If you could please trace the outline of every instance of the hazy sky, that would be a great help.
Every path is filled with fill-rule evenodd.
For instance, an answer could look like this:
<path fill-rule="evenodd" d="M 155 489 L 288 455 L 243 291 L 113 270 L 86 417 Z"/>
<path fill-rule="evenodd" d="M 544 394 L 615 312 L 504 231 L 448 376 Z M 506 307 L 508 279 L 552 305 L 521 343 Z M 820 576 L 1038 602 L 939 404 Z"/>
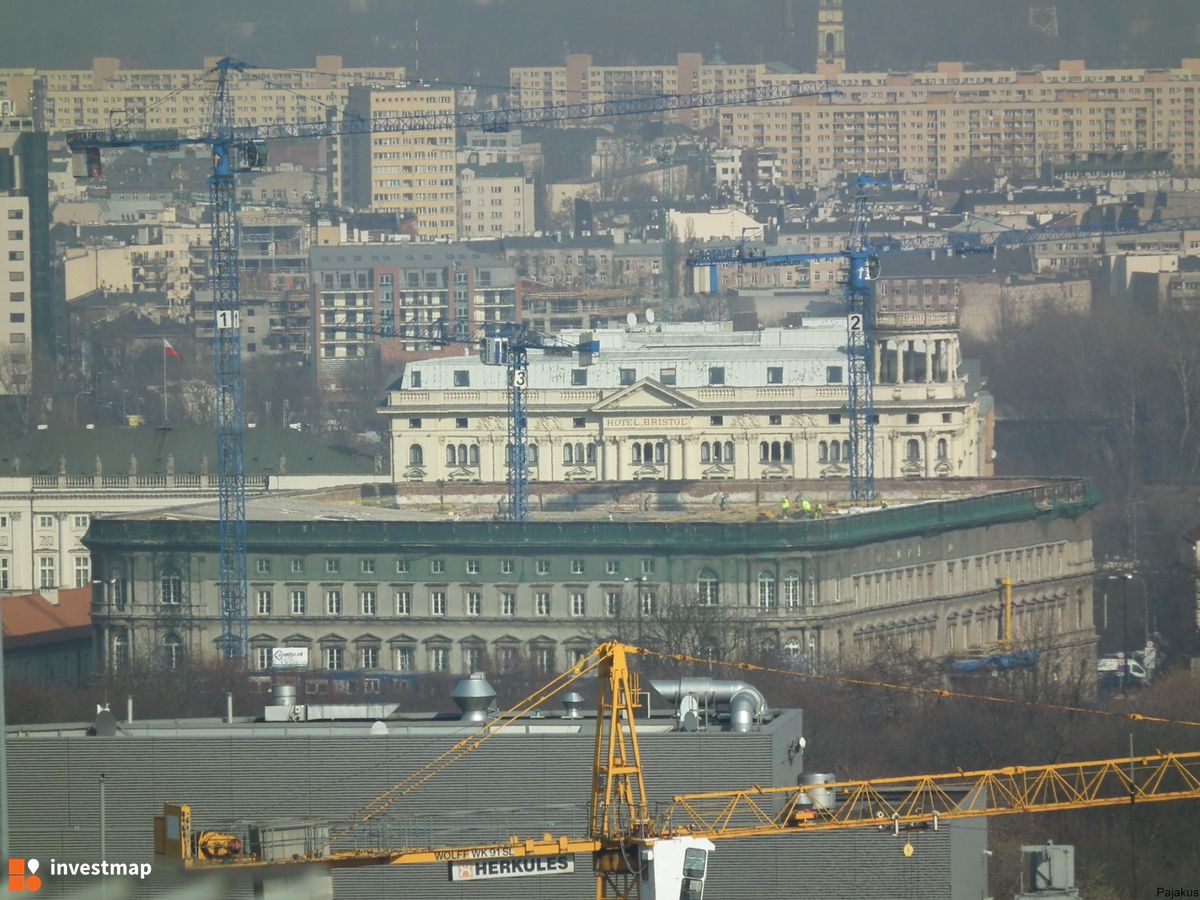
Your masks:
<path fill-rule="evenodd" d="M 2 0 L 4 28 L 0 28 L 0 65 L 81 66 L 97 55 L 115 56 L 146 66 L 197 66 L 204 56 L 229 53 L 250 61 L 279 65 L 311 65 L 316 53 L 342 53 L 347 63 L 419 65 L 422 74 L 453 80 L 505 81 L 509 65 L 558 63 L 566 50 L 590 52 L 603 63 L 663 62 L 679 51 L 713 52 L 717 44 L 727 62 L 781 60 L 804 69 L 812 68 L 816 0 L 791 0 L 797 27 L 791 36 L 783 29 L 785 0 L 253 0 Z M 1058 0 L 1062 35 L 1055 41 L 1027 28 L 1028 0 L 845 0 L 851 68 L 870 70 L 919 68 L 939 58 L 1019 67 L 1082 56 L 1094 64 L 1175 65 L 1182 56 L 1200 56 L 1200 0 Z"/>

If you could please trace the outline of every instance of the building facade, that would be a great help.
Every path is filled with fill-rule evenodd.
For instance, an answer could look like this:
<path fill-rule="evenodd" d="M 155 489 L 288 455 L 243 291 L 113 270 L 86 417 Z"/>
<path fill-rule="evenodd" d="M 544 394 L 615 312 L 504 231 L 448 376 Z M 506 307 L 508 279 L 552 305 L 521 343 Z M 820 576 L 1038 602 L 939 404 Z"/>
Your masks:
<path fill-rule="evenodd" d="M 213 78 L 205 73 L 216 64 L 216 58 L 204 59 L 203 69 L 157 69 L 125 68 L 117 58 L 95 57 L 90 69 L 0 69 L 0 104 L 8 103 L 12 114 L 32 115 L 42 131 L 58 133 L 74 130 L 107 129 L 114 123 L 126 122 L 139 128 L 193 130 L 207 127 L 211 118 Z M 398 82 L 405 79 L 404 67 L 343 67 L 340 55 L 317 56 L 314 67 L 301 69 L 252 69 L 245 73 L 231 72 L 229 78 L 237 125 L 324 120 L 328 109 L 345 107 L 348 85 L 378 80 Z"/>
<path fill-rule="evenodd" d="M 0 302 L 4 303 L 0 317 L 0 394 L 28 394 L 32 388 L 34 350 L 55 353 L 58 333 L 62 330 L 59 311 L 55 308 L 52 291 L 47 140 L 44 133 L 10 131 L 0 133 L 0 266 Z"/>
<path fill-rule="evenodd" d="M 503 260 L 459 245 L 368 244 L 313 247 L 310 255 L 313 282 L 315 365 L 319 383 L 334 384 L 358 362 L 371 358 L 377 349 L 390 359 L 430 352 L 430 342 L 408 336 L 439 322 L 458 322 L 471 331 L 488 322 L 514 322 L 521 315 L 518 282 L 514 268 Z"/>
<path fill-rule="evenodd" d="M 764 494 L 757 485 L 738 483 L 717 489 L 699 485 L 649 489 L 649 515 L 582 491 L 557 497 L 560 504 L 588 503 L 593 513 L 547 516 L 524 525 L 515 544 L 512 523 L 487 521 L 469 511 L 488 492 L 456 493 L 449 500 L 457 519 L 365 501 L 366 494 L 253 501 L 247 527 L 251 666 L 268 669 L 273 647 L 307 648 L 311 669 L 389 673 L 508 671 L 527 666 L 548 673 L 564 670 L 609 636 L 707 655 L 787 659 L 812 670 L 831 671 L 894 651 L 933 659 L 993 645 L 1003 636 L 1004 602 L 997 579 L 1013 579 L 1013 630 L 1018 645 L 1062 654 L 1047 660 L 1065 671 L 1093 658 L 1091 509 L 1098 497 L 1084 482 L 972 482 L 939 494 L 894 481 L 882 489 L 894 498 L 942 497 L 818 519 L 773 521 L 756 513 L 790 495 L 821 496 L 820 482 L 785 482 Z M 214 656 L 220 628 L 216 509 L 179 514 L 136 514 L 93 520 L 86 539 L 96 570 L 92 613 L 97 647 L 109 667 L 137 658 L 177 665 L 184 655 Z M 715 522 L 712 510 L 719 504 L 731 518 Z M 444 510 L 435 492 L 425 499 Z"/>
<path fill-rule="evenodd" d="M 455 130 L 449 120 L 455 111 L 454 90 L 383 88 L 353 85 L 347 92 L 346 116 L 367 120 L 436 113 L 448 117 L 445 127 L 416 130 L 347 135 L 338 138 L 335 181 L 336 203 L 363 211 L 411 213 L 416 217 L 416 236 L 423 240 L 453 240 L 457 235 L 457 212 Z"/>
<path fill-rule="evenodd" d="M 459 240 L 490 239 L 511 236 L 531 235 L 534 231 L 535 189 L 532 179 L 526 178 L 523 165 L 518 161 L 486 164 L 475 162 L 458 167 L 459 203 L 459 221 L 458 236 Z"/>
<path fill-rule="evenodd" d="M 640 326 L 592 332 L 601 350 L 592 360 L 529 353 L 528 383 L 529 479 L 538 481 L 741 480 L 849 477 L 849 450 L 844 319 L 808 319 L 800 328 L 734 333 L 717 324 Z M 875 338 L 876 475 L 881 478 L 989 475 L 991 438 L 986 395 L 970 396 L 960 370 L 956 312 L 915 310 L 877 315 Z M 461 356 L 411 363 L 389 390 L 382 413 L 390 419 L 392 470 L 396 481 L 506 482 L 508 475 L 506 367 L 485 365 L 472 350 Z"/>

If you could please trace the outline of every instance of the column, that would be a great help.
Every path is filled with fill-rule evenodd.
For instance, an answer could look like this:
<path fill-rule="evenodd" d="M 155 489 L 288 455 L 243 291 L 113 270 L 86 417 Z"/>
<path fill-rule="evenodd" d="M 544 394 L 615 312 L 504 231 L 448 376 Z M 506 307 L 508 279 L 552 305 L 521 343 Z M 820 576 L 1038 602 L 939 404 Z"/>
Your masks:
<path fill-rule="evenodd" d="M 58 559 L 57 586 L 62 587 L 74 586 L 73 560 L 69 554 L 68 539 L 66 523 L 69 514 L 63 512 L 54 513 L 56 524 L 55 530 L 57 543 L 56 554 Z"/>
<path fill-rule="evenodd" d="M 687 455 L 688 445 L 685 437 L 681 436 L 674 439 L 678 461 L 672 460 L 672 467 L 675 473 L 675 477 L 681 480 L 687 480 Z"/>
<path fill-rule="evenodd" d="M 925 375 L 924 379 L 927 384 L 934 382 L 933 371 L 933 359 L 934 355 L 933 350 L 934 342 L 930 339 L 925 339 Z"/>

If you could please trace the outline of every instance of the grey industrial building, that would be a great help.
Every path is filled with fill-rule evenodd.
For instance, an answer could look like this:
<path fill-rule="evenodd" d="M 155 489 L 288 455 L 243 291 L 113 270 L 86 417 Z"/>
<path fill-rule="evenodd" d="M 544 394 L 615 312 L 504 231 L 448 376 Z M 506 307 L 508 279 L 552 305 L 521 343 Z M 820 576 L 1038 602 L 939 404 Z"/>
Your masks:
<path fill-rule="evenodd" d="M 270 707 L 247 719 L 117 723 L 113 737 L 89 735 L 87 725 L 10 728 L 8 740 L 13 854 L 17 856 L 72 862 L 99 860 L 99 784 L 104 775 L 107 860 L 152 862 L 152 820 L 166 801 L 191 803 L 197 828 L 301 818 L 345 817 L 476 728 L 456 714 L 400 715 L 379 704 L 367 707 L 283 707 L 292 721 L 263 721 Z M 544 715 L 523 719 L 403 800 L 386 820 L 386 846 L 449 846 L 505 840 L 508 834 L 583 836 L 590 785 L 595 719 L 584 710 L 580 719 L 566 718 L 563 709 L 547 709 Z M 706 896 L 713 899 L 746 896 L 749 884 L 757 898 L 887 900 L 908 896 L 931 900 L 985 896 L 986 820 L 978 819 L 894 835 L 890 827 L 716 842 Z M 637 722 L 651 807 L 679 793 L 797 782 L 804 765 L 801 711 L 781 709 L 741 734 L 716 721 L 691 733 L 677 728 L 674 709 L 655 695 L 650 716 Z M 336 870 L 332 879 L 335 898 L 575 898 L 593 895 L 590 859 L 578 857 L 574 873 L 491 881 L 484 886 L 449 882 L 447 864 Z M 145 882 L 132 882 L 132 896 L 167 896 L 180 878 L 160 864 Z M 39 896 L 56 897 L 98 885 L 96 880 L 49 877 Z M 207 896 L 251 896 L 249 884 L 230 881 Z"/>

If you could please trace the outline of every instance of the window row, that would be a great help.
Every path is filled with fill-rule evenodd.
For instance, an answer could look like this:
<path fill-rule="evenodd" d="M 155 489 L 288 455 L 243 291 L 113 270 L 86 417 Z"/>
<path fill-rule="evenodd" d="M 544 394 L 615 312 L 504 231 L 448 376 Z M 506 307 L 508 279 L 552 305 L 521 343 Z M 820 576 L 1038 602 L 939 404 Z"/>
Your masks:
<path fill-rule="evenodd" d="M 526 615 L 549 617 L 555 614 L 556 603 L 553 591 L 534 591 L 527 612 L 515 591 L 503 591 L 485 605 L 483 591 L 466 591 L 456 603 L 462 603 L 453 613 L 473 617 L 489 616 L 512 617 Z M 420 615 L 444 618 L 452 613 L 449 591 L 439 589 L 429 590 L 418 604 L 412 589 L 404 588 L 391 591 L 391 614 L 397 617 Z M 308 589 L 296 588 L 286 592 L 286 606 L 281 612 L 292 615 L 343 615 L 347 613 L 344 591 L 338 589 L 326 589 L 317 594 L 320 604 L 318 608 L 312 608 Z M 589 592 L 585 590 L 567 590 L 563 608 L 572 618 L 599 614 L 613 616 L 621 615 L 623 591 L 619 590 L 602 591 L 600 610 L 589 606 Z M 380 593 L 374 590 L 359 590 L 357 594 L 357 606 L 349 611 L 353 614 L 368 617 L 380 616 Z M 273 616 L 277 611 L 274 589 L 262 588 L 254 591 L 254 611 L 259 616 Z M 654 615 L 658 610 L 657 591 L 640 586 L 637 591 L 638 607 L 643 615 Z M 707 595 L 714 604 L 719 600 L 719 584 Z"/>
<path fill-rule="evenodd" d="M 487 670 L 505 674 L 528 667 L 541 674 L 557 673 L 560 660 L 559 647 L 551 641 L 539 641 L 524 648 L 515 644 L 498 644 L 489 649 L 484 643 L 462 642 L 458 665 L 454 661 L 454 648 L 451 644 L 429 643 L 423 648 L 423 671 L 434 672 L 460 671 L 464 673 Z M 402 674 L 419 671 L 418 662 L 422 656 L 422 648 L 408 644 L 383 647 L 377 644 L 362 644 L 352 647 L 338 643 L 322 646 L 313 662 L 315 666 L 328 671 L 341 671 L 352 669 L 391 671 Z M 587 656 L 591 648 L 582 643 L 564 646 L 561 661 L 568 669 Z M 252 649 L 252 663 L 257 670 L 271 669 L 273 645 L 256 644 Z M 327 682 L 305 678 L 305 694 L 323 694 L 328 686 Z M 181 643 L 171 657 L 168 650 L 167 663 L 169 668 L 177 668 L 182 658 Z M 377 692 L 380 684 L 364 681 L 364 693 Z M 127 659 L 127 651 L 122 643 L 121 658 Z M 114 662 L 117 657 L 114 640 Z M 177 661 L 172 665 L 169 661 L 172 657 Z"/>

